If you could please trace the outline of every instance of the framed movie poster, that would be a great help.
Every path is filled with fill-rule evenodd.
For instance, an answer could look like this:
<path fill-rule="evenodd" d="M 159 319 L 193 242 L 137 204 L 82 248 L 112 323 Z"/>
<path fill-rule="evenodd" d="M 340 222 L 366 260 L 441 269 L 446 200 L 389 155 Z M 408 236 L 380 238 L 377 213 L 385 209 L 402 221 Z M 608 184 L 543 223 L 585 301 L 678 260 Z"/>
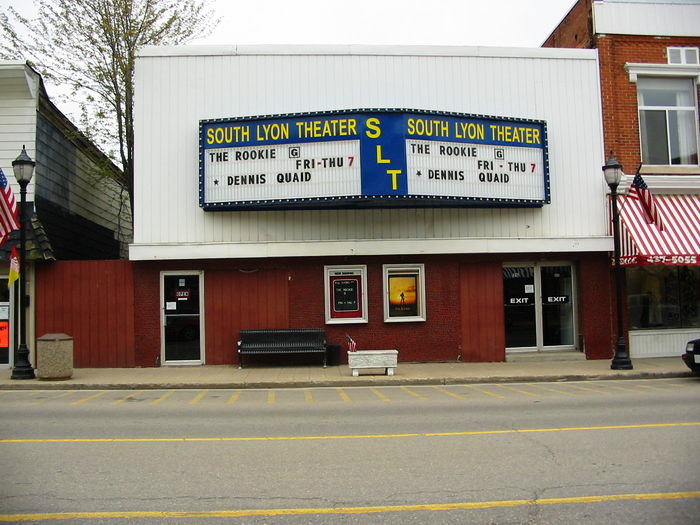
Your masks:
<path fill-rule="evenodd" d="M 325 302 L 326 324 L 354 323 L 367 323 L 366 270 L 366 266 L 325 266 Z"/>
<path fill-rule="evenodd" d="M 383 265 L 384 314 L 385 322 L 413 322 L 426 320 L 425 297 L 424 264 L 414 265 Z"/>

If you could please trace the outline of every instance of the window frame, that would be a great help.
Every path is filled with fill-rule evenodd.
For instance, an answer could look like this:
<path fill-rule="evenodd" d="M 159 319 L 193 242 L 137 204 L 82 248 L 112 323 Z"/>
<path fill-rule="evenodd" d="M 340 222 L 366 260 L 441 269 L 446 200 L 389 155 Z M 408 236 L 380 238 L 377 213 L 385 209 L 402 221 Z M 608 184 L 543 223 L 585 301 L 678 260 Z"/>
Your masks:
<path fill-rule="evenodd" d="M 666 143 L 668 158 L 668 164 L 644 164 L 648 166 L 665 166 L 675 168 L 696 168 L 700 166 L 700 128 L 698 123 L 700 111 L 698 107 L 698 86 L 700 82 L 700 65 L 694 64 L 653 64 L 625 63 L 625 69 L 628 73 L 630 82 L 637 84 L 639 78 L 676 79 L 689 79 L 692 83 L 693 106 L 674 106 L 673 109 L 686 108 L 694 112 L 695 134 L 695 144 L 699 162 L 695 164 L 671 164 L 671 153 L 668 123 L 668 107 L 662 106 L 641 106 L 639 102 L 639 89 L 637 86 L 637 110 L 640 156 L 644 158 L 644 149 L 642 137 L 641 112 L 643 107 L 649 110 L 664 110 L 667 136 Z"/>
<path fill-rule="evenodd" d="M 665 136 L 665 154 L 667 163 L 649 162 L 644 164 L 660 166 L 697 166 L 699 163 L 673 163 L 673 130 L 671 124 L 674 119 L 670 116 L 673 113 L 686 115 L 691 114 L 694 125 L 694 138 L 695 153 L 696 159 L 699 152 L 700 136 L 698 128 L 697 85 L 692 79 L 688 78 L 642 77 L 637 81 L 637 105 L 640 141 L 640 152 L 643 159 L 645 155 L 645 142 L 643 138 L 647 128 L 642 125 L 643 119 L 642 114 L 656 112 L 664 114 Z M 678 80 L 689 80 L 689 93 L 692 98 L 690 105 L 642 105 L 639 80 L 653 80 L 665 81 Z M 680 123 L 684 120 L 676 116 L 677 124 L 675 128 L 680 140 L 687 137 L 688 133 L 681 134 L 685 129 Z M 674 89 L 669 87 L 668 92 L 673 93 Z M 681 92 L 675 89 L 676 94 Z"/>
<path fill-rule="evenodd" d="M 423 322 L 427 320 L 425 283 L 425 269 L 424 264 L 383 264 L 383 288 L 384 322 Z M 416 302 L 414 315 L 397 315 L 391 305 L 389 297 L 391 288 L 390 281 L 393 277 L 400 277 L 415 278 L 416 294 L 415 298 Z"/>
<path fill-rule="evenodd" d="M 367 265 L 329 265 L 324 267 L 324 282 L 325 320 L 326 324 L 349 324 L 368 323 L 367 279 Z M 351 279 L 356 279 L 359 283 L 358 310 L 344 313 L 333 308 L 334 300 L 334 290 L 330 283 L 333 278 L 344 278 Z"/>

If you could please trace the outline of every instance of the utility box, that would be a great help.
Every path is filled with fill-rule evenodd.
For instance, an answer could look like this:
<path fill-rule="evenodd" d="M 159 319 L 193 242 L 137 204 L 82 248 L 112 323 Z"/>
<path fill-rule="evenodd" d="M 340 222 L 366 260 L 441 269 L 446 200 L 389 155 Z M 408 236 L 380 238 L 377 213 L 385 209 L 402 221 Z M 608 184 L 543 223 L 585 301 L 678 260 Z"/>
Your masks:
<path fill-rule="evenodd" d="M 70 379 L 73 374 L 73 338 L 67 334 L 59 333 L 45 334 L 37 339 L 37 352 L 36 356 L 37 362 L 36 375 L 39 379 L 46 380 L 55 380 Z"/>

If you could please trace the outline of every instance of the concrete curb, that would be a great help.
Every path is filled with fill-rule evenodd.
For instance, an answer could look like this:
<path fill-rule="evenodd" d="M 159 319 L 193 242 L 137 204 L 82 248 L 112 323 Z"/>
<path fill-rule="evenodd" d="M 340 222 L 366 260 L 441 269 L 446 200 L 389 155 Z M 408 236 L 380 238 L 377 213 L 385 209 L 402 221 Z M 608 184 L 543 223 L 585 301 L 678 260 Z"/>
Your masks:
<path fill-rule="evenodd" d="M 502 383 L 567 382 L 576 381 L 591 381 L 694 377 L 693 372 L 647 372 L 642 371 L 599 374 L 537 375 L 520 375 L 469 377 L 410 377 L 375 375 L 367 375 L 356 377 L 343 377 L 331 380 L 279 380 L 239 382 L 235 381 L 199 382 L 133 382 L 93 383 L 85 382 L 75 383 L 70 380 L 21 380 L 0 384 L 0 390 L 164 390 L 197 389 L 201 390 L 240 389 L 326 388 L 341 387 L 394 386 L 421 385 L 439 385 Z"/>

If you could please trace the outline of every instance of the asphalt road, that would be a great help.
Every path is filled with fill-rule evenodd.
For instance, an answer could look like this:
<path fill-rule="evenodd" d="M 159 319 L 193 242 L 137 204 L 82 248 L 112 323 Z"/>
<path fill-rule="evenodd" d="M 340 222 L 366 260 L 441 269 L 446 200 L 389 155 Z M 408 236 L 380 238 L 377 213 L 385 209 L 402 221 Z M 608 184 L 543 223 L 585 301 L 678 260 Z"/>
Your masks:
<path fill-rule="evenodd" d="M 0 391 L 0 471 L 3 481 L 0 496 L 0 521 L 47 523 L 542 523 L 696 523 L 700 512 L 700 462 L 697 443 L 700 427 L 700 378 L 666 380 L 395 387 L 255 390 L 99 391 Z"/>

